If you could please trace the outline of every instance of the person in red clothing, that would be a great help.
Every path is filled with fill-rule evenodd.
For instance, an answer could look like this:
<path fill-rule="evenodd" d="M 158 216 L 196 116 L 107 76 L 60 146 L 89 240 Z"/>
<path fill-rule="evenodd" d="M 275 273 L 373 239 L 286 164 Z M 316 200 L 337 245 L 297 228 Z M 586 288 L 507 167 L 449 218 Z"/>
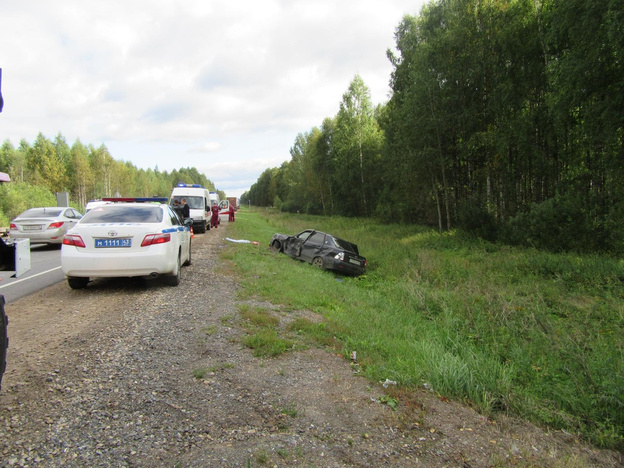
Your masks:
<path fill-rule="evenodd" d="M 217 204 L 213 203 L 211 210 L 212 215 L 211 216 L 211 228 L 216 228 L 218 227 L 219 215 L 219 208 Z"/>
<path fill-rule="evenodd" d="M 234 222 L 235 220 L 235 211 L 234 206 L 230 204 L 229 209 L 229 222 Z"/>

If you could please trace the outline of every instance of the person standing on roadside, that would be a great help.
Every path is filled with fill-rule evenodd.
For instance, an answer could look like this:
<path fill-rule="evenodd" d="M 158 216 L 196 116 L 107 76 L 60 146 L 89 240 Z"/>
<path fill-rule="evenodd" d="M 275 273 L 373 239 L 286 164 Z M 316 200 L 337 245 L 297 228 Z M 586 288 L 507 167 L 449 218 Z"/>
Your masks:
<path fill-rule="evenodd" d="M 182 215 L 185 219 L 190 217 L 190 208 L 188 204 L 187 203 L 185 198 L 182 198 L 181 203 L 182 207 Z"/>
<path fill-rule="evenodd" d="M 180 202 L 181 201 L 176 199 L 173 203 L 173 208 L 176 213 L 181 217 L 183 218 L 182 211 L 182 207 Z"/>
<path fill-rule="evenodd" d="M 211 219 L 211 227 L 216 228 L 218 227 L 219 215 L 219 209 L 218 205 L 214 202 L 211 208 L 211 214 L 212 212 Z"/>
<path fill-rule="evenodd" d="M 233 205 L 231 203 L 229 206 L 229 222 L 234 222 L 235 220 L 235 210 Z"/>

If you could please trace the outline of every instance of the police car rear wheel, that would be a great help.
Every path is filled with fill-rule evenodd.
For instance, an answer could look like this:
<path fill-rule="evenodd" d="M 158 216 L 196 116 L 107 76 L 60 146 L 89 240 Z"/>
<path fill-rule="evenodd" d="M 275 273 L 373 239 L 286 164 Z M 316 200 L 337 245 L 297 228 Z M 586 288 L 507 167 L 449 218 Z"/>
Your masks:
<path fill-rule="evenodd" d="M 171 286 L 177 286 L 180 284 L 181 278 L 181 265 L 180 254 L 179 252 L 176 264 L 176 269 L 174 273 L 174 274 L 166 276 L 165 279 L 166 283 Z"/>
<path fill-rule="evenodd" d="M 193 242 L 189 241 L 189 246 L 188 259 L 184 262 L 184 266 L 187 266 L 191 265 L 192 261 L 191 255 L 192 249 L 192 243 Z"/>

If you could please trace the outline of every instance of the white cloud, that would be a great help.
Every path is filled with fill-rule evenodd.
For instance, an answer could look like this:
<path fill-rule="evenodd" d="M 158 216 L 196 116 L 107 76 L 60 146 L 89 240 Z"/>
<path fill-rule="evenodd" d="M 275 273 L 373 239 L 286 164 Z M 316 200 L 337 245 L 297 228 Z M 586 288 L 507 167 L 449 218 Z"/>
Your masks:
<path fill-rule="evenodd" d="M 217 151 L 221 148 L 221 144 L 217 142 L 207 142 L 202 145 L 202 146 L 195 148 L 193 148 L 188 151 L 191 153 L 212 153 Z"/>
<path fill-rule="evenodd" d="M 22 138 L 32 142 L 39 132 L 51 138 L 60 131 L 70 143 L 79 138 L 83 143 L 108 146 L 112 156 L 145 168 L 158 166 L 162 170 L 195 166 L 220 187 L 252 184 L 265 168 L 277 166 L 289 158 L 289 149 L 296 136 L 336 114 L 342 95 L 357 72 L 369 87 L 375 104 L 387 100 L 391 68 L 385 51 L 394 46 L 394 31 L 405 13 L 417 14 L 424 0 L 315 0 L 250 0 L 233 2 L 226 0 L 150 0 L 93 2 L 30 0 L 26 2 L 5 2 L 2 9 L 3 26 L 0 30 L 0 53 L 5 105 L 0 121 L 3 137 L 17 145 Z"/>

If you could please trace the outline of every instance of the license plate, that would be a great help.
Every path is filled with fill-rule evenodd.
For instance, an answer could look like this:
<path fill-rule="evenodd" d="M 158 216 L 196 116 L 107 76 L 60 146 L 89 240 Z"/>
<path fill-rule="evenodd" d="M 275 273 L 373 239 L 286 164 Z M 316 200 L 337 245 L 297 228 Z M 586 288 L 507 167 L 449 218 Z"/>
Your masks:
<path fill-rule="evenodd" d="M 40 230 L 42 229 L 42 225 L 24 225 L 22 228 L 22 230 L 27 231 L 31 231 Z"/>
<path fill-rule="evenodd" d="M 358 266 L 361 265 L 360 261 L 358 260 L 353 259 L 349 259 L 349 261 L 350 263 L 358 265 Z"/>
<path fill-rule="evenodd" d="M 127 247 L 131 247 L 132 243 L 132 238 L 118 238 L 120 239 L 112 238 L 100 238 L 95 240 L 95 248 L 110 248 Z"/>

